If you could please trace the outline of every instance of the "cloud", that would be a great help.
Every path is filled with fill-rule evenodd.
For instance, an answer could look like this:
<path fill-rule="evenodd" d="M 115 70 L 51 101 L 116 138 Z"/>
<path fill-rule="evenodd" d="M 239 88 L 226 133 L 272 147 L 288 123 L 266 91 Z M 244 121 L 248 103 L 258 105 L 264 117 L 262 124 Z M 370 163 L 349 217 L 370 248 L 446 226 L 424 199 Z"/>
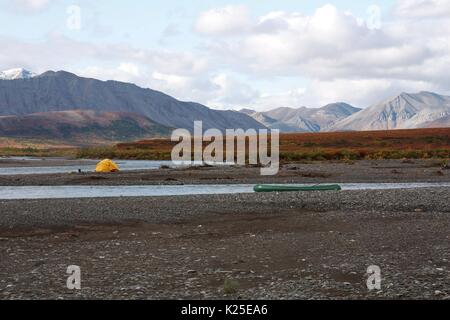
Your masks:
<path fill-rule="evenodd" d="M 75 40 L 60 34 L 50 34 L 40 41 L 30 42 L 0 35 L 0 42 L 2 46 L 0 52 L 0 67 L 5 69 L 14 66 L 26 66 L 37 72 L 44 71 L 51 69 L 56 70 L 65 69 L 69 71 L 73 69 L 73 64 L 107 65 L 127 62 L 122 68 L 138 67 L 143 70 L 151 69 L 162 70 L 166 73 L 175 73 L 189 76 L 206 73 L 210 67 L 209 61 L 201 54 L 194 54 L 190 52 L 182 52 L 166 50 L 139 49 L 123 43 L 106 44 L 98 42 L 94 43 Z"/>
<path fill-rule="evenodd" d="M 146 54 L 150 56 L 149 52 L 143 55 L 141 51 L 128 46 L 117 44 L 103 44 L 78 41 L 59 34 L 50 34 L 44 40 L 31 42 L 14 39 L 10 37 L 0 36 L 0 43 L 2 43 L 2 48 L 0 52 L 0 66 L 6 68 L 11 65 L 22 66 L 29 66 L 37 72 L 51 69 L 55 70 L 66 69 L 71 70 L 73 65 L 81 62 L 94 60 L 99 61 L 121 61 L 131 59 L 146 59 Z"/>
<path fill-rule="evenodd" d="M 314 80 L 308 89 L 307 96 L 303 97 L 311 102 L 316 101 L 316 107 L 321 106 L 329 103 L 342 101 L 353 104 L 358 107 L 365 107 L 369 104 L 379 101 L 390 96 L 401 92 L 401 88 L 393 88 L 394 86 L 392 81 L 388 79 L 338 79 L 331 81 L 326 81 Z"/>
<path fill-rule="evenodd" d="M 140 73 L 138 67 L 130 63 L 122 63 L 118 65 L 111 67 L 90 66 L 88 67 L 79 69 L 72 71 L 81 76 L 89 78 L 93 78 L 106 81 L 107 80 L 112 80 L 126 82 L 138 82 L 141 80 L 139 79 Z"/>
<path fill-rule="evenodd" d="M 259 96 L 259 92 L 250 86 L 235 79 L 227 75 L 222 73 L 215 76 L 210 80 L 214 84 L 216 89 L 214 93 L 215 97 L 209 100 L 208 103 L 217 107 L 223 108 L 224 109 L 230 106 L 235 109 L 239 109 L 243 105 L 247 105 L 253 101 Z"/>
<path fill-rule="evenodd" d="M 16 7 L 17 8 L 24 11 L 33 12 L 39 11 L 43 9 L 48 7 L 51 3 L 51 0 L 13 0 L 14 3 Z"/>
<path fill-rule="evenodd" d="M 247 7 L 240 5 L 230 5 L 224 7 L 212 9 L 201 13 L 194 25 L 194 30 L 201 34 L 212 35 L 229 35 L 244 32 L 251 24 L 251 19 Z"/>
<path fill-rule="evenodd" d="M 394 13 L 399 16 L 410 18 L 427 17 L 427 18 L 440 17 L 447 17 L 450 13 L 450 1 L 446 0 L 398 0 L 394 9 Z"/>
<path fill-rule="evenodd" d="M 189 52 L 182 52 L 166 50 L 160 50 L 156 51 L 152 51 L 145 53 L 145 60 L 155 66 L 156 70 L 164 70 L 164 73 L 174 74 L 191 75 L 203 74 L 203 73 L 207 72 L 210 67 L 210 60 L 203 54 L 196 54 Z"/>
<path fill-rule="evenodd" d="M 297 77 L 310 79 L 311 83 L 301 95 L 284 92 L 268 95 L 276 98 L 263 99 L 266 94 L 262 94 L 253 101 L 256 107 L 266 108 L 269 100 L 275 105 L 277 98 L 291 104 L 318 106 L 338 100 L 347 100 L 363 107 L 378 100 L 383 91 L 390 94 L 397 90 L 407 91 L 437 89 L 448 93 L 450 77 L 445 66 L 450 62 L 450 19 L 435 19 L 413 20 L 398 16 L 386 23 L 382 20 L 374 22 L 370 14 L 374 13 L 374 8 L 367 9 L 367 17 L 357 17 L 349 12 L 342 12 L 332 5 L 324 5 L 310 15 L 294 12 L 275 11 L 247 21 L 245 32 L 236 33 L 233 37 L 210 37 L 205 46 L 207 52 L 235 72 L 244 73 L 251 78 L 260 78 L 285 77 L 293 80 Z M 427 16 L 444 12 L 450 7 L 450 1 L 431 0 L 415 1 L 402 0 L 397 3 L 397 7 L 419 14 L 421 12 Z"/>
<path fill-rule="evenodd" d="M 255 109 L 260 111 L 264 111 L 276 108 L 284 107 L 297 108 L 305 106 L 305 95 L 306 89 L 304 88 L 295 89 L 281 92 L 273 93 L 261 93 L 258 98 L 253 101 L 245 107 Z"/>
<path fill-rule="evenodd" d="M 257 16 L 244 6 L 228 6 L 209 10 L 199 14 L 193 23 L 194 38 L 186 38 L 193 43 L 190 49 L 183 44 L 182 49 L 168 49 L 179 37 L 179 21 L 173 21 L 163 33 L 163 38 L 175 37 L 170 45 L 137 47 L 117 42 L 92 42 L 75 40 L 57 33 L 52 33 L 39 41 L 27 41 L 0 35 L 0 69 L 23 66 L 37 72 L 63 69 L 96 78 L 126 81 L 163 91 L 180 99 L 199 102 L 215 108 L 233 108 L 250 107 L 261 110 L 281 106 L 299 107 L 303 105 L 317 107 L 334 101 L 345 101 L 363 107 L 402 91 L 430 90 L 447 93 L 450 87 L 450 34 L 449 1 L 431 0 L 403 0 L 397 2 L 390 20 L 375 21 L 369 16 L 374 10 L 368 10 L 368 16 L 358 17 L 349 12 L 344 12 L 332 5 L 324 5 L 309 15 L 299 12 L 273 11 Z M 261 89 L 258 84 L 280 78 L 286 85 L 270 92 Z M 188 37 L 188 31 L 183 31 L 182 36 Z M 418 19 L 408 18 L 407 12 Z"/>
<path fill-rule="evenodd" d="M 175 74 L 167 74 L 160 72 L 153 72 L 147 84 L 154 89 L 162 91 L 182 100 L 187 101 L 195 101 L 209 106 L 216 109 L 239 109 L 243 106 L 250 104 L 259 96 L 259 92 L 250 86 L 229 75 L 222 73 L 205 74 L 201 76 L 186 76 Z"/>
<path fill-rule="evenodd" d="M 369 58 L 379 50 L 386 55 L 393 54 L 402 50 L 403 43 L 399 43 L 381 30 L 372 30 L 364 22 L 348 13 L 339 12 L 332 4 L 320 8 L 311 16 L 307 16 L 297 13 L 287 13 L 281 12 L 273 13 L 260 17 L 259 21 L 252 27 L 253 32 L 241 34 L 238 39 L 218 40 L 211 40 L 208 48 L 216 54 L 222 55 L 222 59 L 227 59 L 230 64 L 248 68 L 251 72 L 281 75 L 289 75 L 301 73 L 314 73 L 316 68 L 323 63 L 333 66 L 329 73 L 324 74 L 325 77 L 335 76 L 334 71 L 341 73 L 349 63 L 351 55 L 356 54 L 365 57 L 364 52 L 372 52 L 368 57 L 371 61 L 359 61 L 368 65 L 372 63 L 375 69 L 379 63 L 385 63 L 385 61 Z M 410 61 L 400 56 L 396 61 Z M 390 59 L 395 60 L 395 56 L 390 55 Z M 354 69 L 349 72 L 354 74 Z M 319 70 L 322 74 L 324 69 Z M 401 49 L 396 49 L 397 45 Z"/>
<path fill-rule="evenodd" d="M 160 38 L 159 43 L 163 45 L 167 43 L 169 39 L 174 38 L 181 35 L 183 33 L 182 32 L 179 25 L 175 23 L 169 23 L 163 31 Z"/>
<path fill-rule="evenodd" d="M 90 66 L 83 68 L 78 69 L 72 71 L 81 76 L 103 80 L 113 80 L 125 82 L 145 83 L 145 79 L 142 74 L 141 68 L 137 65 L 133 63 L 129 62 L 122 62 L 117 65 L 113 66 L 104 67 L 100 66 Z"/>
<path fill-rule="evenodd" d="M 121 63 L 117 69 L 123 72 L 134 76 L 137 77 L 140 75 L 140 71 L 139 67 L 135 64 L 131 63 Z"/>

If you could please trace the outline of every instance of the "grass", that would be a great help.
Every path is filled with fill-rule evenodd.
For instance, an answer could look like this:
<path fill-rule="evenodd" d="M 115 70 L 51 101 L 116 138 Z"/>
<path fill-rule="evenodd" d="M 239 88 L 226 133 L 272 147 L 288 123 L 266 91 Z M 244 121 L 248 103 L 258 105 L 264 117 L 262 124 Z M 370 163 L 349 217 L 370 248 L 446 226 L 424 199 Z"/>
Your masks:
<path fill-rule="evenodd" d="M 152 150 L 137 148 L 120 148 L 116 146 L 106 146 L 104 147 L 100 147 L 82 148 L 78 150 L 75 155 L 77 158 L 96 159 L 110 158 L 111 159 L 123 159 L 146 160 L 171 160 L 171 151 L 164 151 Z"/>
<path fill-rule="evenodd" d="M 239 282 L 236 280 L 231 279 L 227 278 L 226 280 L 225 278 L 223 289 L 225 294 L 233 294 L 237 292 L 240 286 Z"/>
<path fill-rule="evenodd" d="M 70 157 L 75 155 L 75 148 L 72 146 L 59 141 L 48 141 L 44 139 L 19 139 L 0 137 L 0 156 L 22 156 L 45 157 L 55 157 L 66 156 Z"/>
<path fill-rule="evenodd" d="M 16 148 L 7 147 L 3 148 L 0 148 L 0 156 L 8 157 L 12 156 L 31 157 L 75 157 L 78 150 L 71 148 L 63 148 L 65 149 L 57 148 L 49 148 L 51 149 L 43 148 L 44 149 L 27 147 L 28 148 Z"/>
<path fill-rule="evenodd" d="M 421 159 L 450 159 L 450 128 L 440 128 L 438 129 L 425 129 L 403 130 L 360 132 L 305 133 L 281 134 L 280 139 L 280 161 L 285 162 L 312 161 L 329 161 L 334 160 L 345 161 L 351 164 L 354 160 L 369 159 L 402 159 L 406 160 Z M 172 148 L 176 143 L 166 139 L 153 139 L 110 146 L 90 147 L 75 149 L 37 149 L 31 148 L 21 149 L 7 148 L 0 149 L 0 155 L 46 156 L 67 155 L 79 158 L 89 158 L 96 159 L 103 158 L 149 160 L 170 160 Z"/>
<path fill-rule="evenodd" d="M 355 160 L 368 159 L 423 159 L 432 158 L 445 159 L 450 158 L 450 127 L 440 129 L 427 129 L 357 132 L 317 133 L 283 134 L 280 137 L 280 159 L 285 162 L 300 161 L 310 161 L 341 160 L 350 163 Z M 171 150 L 175 144 L 169 140 L 159 139 L 120 144 L 108 150 L 115 156 L 130 159 L 154 159 L 169 160 Z M 90 151 L 95 154 L 95 150 Z"/>
<path fill-rule="evenodd" d="M 355 160 L 360 160 L 367 159 L 365 160 L 386 159 L 420 159 L 441 158 L 443 159 L 450 158 L 450 149 L 438 149 L 416 150 L 391 150 L 387 149 L 381 150 L 374 149 L 368 150 L 349 150 L 345 149 L 341 150 L 325 149 L 318 149 L 320 150 L 296 152 L 282 152 L 280 155 L 280 159 L 288 162 L 305 160 L 310 161 L 339 160 L 346 161 L 350 163 Z"/>

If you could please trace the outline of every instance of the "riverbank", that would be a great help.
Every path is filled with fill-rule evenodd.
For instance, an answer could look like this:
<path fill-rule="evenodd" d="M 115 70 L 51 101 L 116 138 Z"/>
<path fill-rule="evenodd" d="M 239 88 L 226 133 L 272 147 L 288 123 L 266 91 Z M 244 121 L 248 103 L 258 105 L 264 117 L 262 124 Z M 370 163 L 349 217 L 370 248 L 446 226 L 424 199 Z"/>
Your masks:
<path fill-rule="evenodd" d="M 260 168 L 254 167 L 237 167 L 233 166 L 207 167 L 173 168 L 165 167 L 155 170 L 127 171 L 109 174 L 97 174 L 92 172 L 74 173 L 12 175 L 0 175 L 0 186 L 37 186 L 42 185 L 51 186 L 74 185 L 170 185 L 193 184 L 233 184 L 266 183 L 325 183 L 392 182 L 450 182 L 450 170 L 443 168 L 445 161 L 429 159 L 427 160 L 376 160 L 342 161 L 301 162 L 286 164 L 282 165 L 279 173 L 275 176 L 260 176 Z M 57 160 L 43 160 L 7 162 L 0 160 L 0 168 L 7 166 L 36 166 L 47 165 Z M 73 160 L 58 160 L 59 165 L 74 165 Z M 85 161 L 80 161 L 80 166 L 87 163 Z M 76 171 L 76 167 L 72 167 L 72 171 Z"/>

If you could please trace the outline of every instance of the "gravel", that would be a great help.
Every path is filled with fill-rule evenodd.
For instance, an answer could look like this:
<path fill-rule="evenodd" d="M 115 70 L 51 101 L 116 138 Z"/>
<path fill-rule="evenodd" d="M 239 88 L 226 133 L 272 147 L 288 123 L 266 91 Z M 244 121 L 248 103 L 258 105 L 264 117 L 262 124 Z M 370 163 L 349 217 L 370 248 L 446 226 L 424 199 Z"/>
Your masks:
<path fill-rule="evenodd" d="M 85 223 L 103 224 L 120 223 L 132 221 L 141 221 L 154 223 L 165 222 L 174 222 L 206 216 L 219 216 L 223 214 L 237 214 L 249 212 L 257 214 L 273 213 L 275 207 L 277 211 L 288 210 L 294 210 L 323 212 L 333 210 L 344 210 L 350 215 L 363 211 L 384 212 L 394 214 L 398 212 L 450 212 L 450 188 L 446 187 L 436 188 L 378 190 L 359 190 L 332 192 L 233 194 L 229 195 L 201 195 L 166 197 L 93 198 L 83 199 L 16 200 L 6 200 L 0 201 L 1 212 L 0 229 L 62 227 Z"/>
<path fill-rule="evenodd" d="M 318 299 L 450 299 L 450 188 L 429 188 L 429 189 L 256 194 L 143 198 L 0 201 L 0 298 L 5 299 Z M 82 289 L 74 292 L 66 288 L 66 270 L 69 265 L 79 265 L 82 273 Z M 372 265 L 380 266 L 382 278 L 382 290 L 368 291 L 366 269 Z M 226 279 L 232 280 L 237 288 L 226 290 Z"/>

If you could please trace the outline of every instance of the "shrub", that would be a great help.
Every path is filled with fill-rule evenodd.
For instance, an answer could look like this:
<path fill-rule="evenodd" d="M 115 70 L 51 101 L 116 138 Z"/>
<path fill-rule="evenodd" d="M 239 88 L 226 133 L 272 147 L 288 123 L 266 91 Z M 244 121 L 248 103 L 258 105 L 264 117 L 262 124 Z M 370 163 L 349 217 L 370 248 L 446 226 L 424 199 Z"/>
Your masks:
<path fill-rule="evenodd" d="M 224 286 L 223 289 L 225 294 L 233 294 L 237 292 L 239 288 L 240 285 L 238 281 L 236 280 L 226 278 L 224 282 Z"/>

